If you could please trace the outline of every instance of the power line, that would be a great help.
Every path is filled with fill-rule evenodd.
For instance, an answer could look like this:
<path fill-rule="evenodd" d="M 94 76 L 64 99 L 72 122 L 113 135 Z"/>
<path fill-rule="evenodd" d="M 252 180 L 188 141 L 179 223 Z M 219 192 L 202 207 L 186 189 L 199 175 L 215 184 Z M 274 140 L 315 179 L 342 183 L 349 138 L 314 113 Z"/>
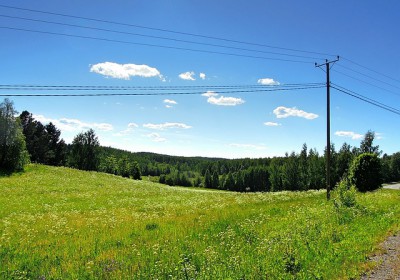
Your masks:
<path fill-rule="evenodd" d="M 193 44 L 199 45 L 216 47 L 236 50 L 252 52 L 270 54 L 285 56 L 301 58 L 316 59 L 322 59 L 316 57 L 297 55 L 277 52 L 258 50 L 239 47 L 235 47 L 231 46 L 216 44 L 192 41 L 179 39 L 166 37 L 150 35 L 115 30 L 102 28 L 92 27 L 80 25 L 58 22 L 44 20 L 13 16 L 5 15 L 0 14 L 0 17 L 4 17 L 9 18 L 44 23 L 58 25 L 91 30 L 101 31 L 106 32 L 126 35 L 137 36 L 148 38 L 166 40 L 177 42 Z"/>
<path fill-rule="evenodd" d="M 13 94 L 15 93 L 9 94 L 0 94 L 0 96 L 5 97 L 89 97 L 112 96 L 156 96 L 179 95 L 201 95 L 205 93 L 204 91 L 190 92 L 186 92 L 183 91 L 179 92 L 162 92 L 148 93 L 144 92 L 140 93 L 90 93 L 66 94 Z M 218 94 L 227 94 L 250 93 L 264 92 L 281 91 L 289 91 L 298 90 L 315 89 L 325 87 L 325 85 L 315 85 L 313 86 L 296 87 L 278 88 L 268 88 L 256 90 L 238 90 L 218 91 Z"/>
<path fill-rule="evenodd" d="M 392 77 L 377 71 L 368 67 L 362 65 L 356 62 L 346 58 L 342 57 L 343 59 L 360 67 L 375 73 L 392 80 L 398 82 L 400 82 L 400 79 L 394 78 Z"/>
<path fill-rule="evenodd" d="M 333 70 L 335 72 L 348 77 L 350 78 L 358 81 L 380 89 L 387 92 L 400 96 L 400 94 L 396 92 L 390 90 L 379 86 L 366 81 L 352 76 L 342 72 L 341 71 Z"/>
<path fill-rule="evenodd" d="M 332 54 L 319 52 L 309 51 L 282 47 L 263 44 L 243 41 L 224 38 L 205 35 L 197 34 L 186 32 L 176 31 L 167 29 L 157 28 L 140 25 L 131 24 L 100 19 L 78 16 L 66 14 L 45 11 L 25 8 L 18 7 L 6 5 L 0 5 L 0 7 L 11 9 L 20 10 L 38 13 L 45 14 L 53 15 L 70 18 L 80 19 L 102 23 L 118 25 L 150 30 L 170 33 L 201 38 L 216 40 L 234 43 L 244 44 L 249 45 L 269 48 L 289 51 L 305 53 L 312 54 L 332 56 L 337 56 Z"/>
<path fill-rule="evenodd" d="M 392 107 L 377 101 L 361 95 L 353 91 L 347 89 L 343 87 L 333 84 L 331 87 L 341 92 L 360 100 L 380 108 L 391 112 L 395 114 L 400 115 L 400 110 L 396 108 Z"/>
<path fill-rule="evenodd" d="M 371 76 L 363 73 L 359 71 L 353 69 L 349 67 L 345 66 L 339 64 L 338 66 L 348 70 L 354 72 L 358 74 L 374 80 L 395 88 L 400 89 L 400 87 L 387 82 L 376 78 L 376 77 Z"/>
<path fill-rule="evenodd" d="M 112 90 L 115 91 L 138 90 L 143 90 L 154 91 L 158 90 L 162 91 L 167 90 L 194 90 L 203 89 L 212 90 L 229 89 L 251 89 L 256 88 L 256 89 L 279 88 L 305 87 L 310 86 L 321 86 L 325 83 L 296 83 L 294 84 L 266 85 L 218 85 L 214 86 L 210 85 L 202 85 L 180 86 L 105 86 L 83 85 L 26 85 L 4 84 L 0 84 L 0 90 L 34 90 L 57 91 L 61 90 L 78 91 L 91 91 L 95 90 L 106 91 Z"/>
<path fill-rule="evenodd" d="M 29 29 L 19 28 L 7 26 L 0 26 L 0 28 L 5 29 L 20 31 L 35 33 L 68 37 L 101 41 L 126 44 L 144 46 L 149 47 L 153 47 L 170 49 L 197 52 L 222 55 L 240 57 L 253 58 L 255 59 L 272 60 L 289 62 L 300 63 L 307 63 L 305 64 L 311 63 L 311 61 L 295 60 L 286 59 L 280 58 L 267 57 L 259 56 L 248 55 L 242 54 L 221 52 L 219 51 L 204 50 L 189 48 L 178 47 L 161 45 L 128 41 L 119 40 L 104 38 L 71 34 L 55 32 L 45 31 Z"/>

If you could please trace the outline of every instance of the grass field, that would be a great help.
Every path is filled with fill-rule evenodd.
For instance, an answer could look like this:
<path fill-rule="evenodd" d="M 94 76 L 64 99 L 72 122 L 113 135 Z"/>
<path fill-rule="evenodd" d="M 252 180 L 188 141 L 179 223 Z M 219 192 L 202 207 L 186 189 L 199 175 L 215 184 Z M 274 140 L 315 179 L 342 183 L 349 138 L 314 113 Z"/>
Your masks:
<path fill-rule="evenodd" d="M 376 192 L 357 195 L 358 207 L 336 209 L 332 202 L 327 202 L 323 191 L 268 193 L 236 193 L 188 188 L 169 187 L 145 181 L 135 181 L 106 174 L 36 165 L 30 165 L 24 173 L 0 177 L 0 279 L 347 279 L 356 278 L 367 267 L 367 258 L 390 231 L 399 231 L 400 209 L 400 191 L 380 190 Z"/>

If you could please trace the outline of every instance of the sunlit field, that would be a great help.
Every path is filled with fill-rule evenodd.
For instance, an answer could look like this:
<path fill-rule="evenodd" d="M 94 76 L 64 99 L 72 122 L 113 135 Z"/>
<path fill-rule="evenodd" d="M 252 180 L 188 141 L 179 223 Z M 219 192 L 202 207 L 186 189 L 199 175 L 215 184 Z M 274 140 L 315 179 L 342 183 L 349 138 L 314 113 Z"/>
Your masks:
<path fill-rule="evenodd" d="M 332 202 L 326 202 L 326 193 L 322 191 L 266 193 L 238 193 L 189 188 L 169 187 L 144 180 L 136 181 L 106 174 L 37 165 L 30 165 L 24 173 L 0 177 L 0 279 L 347 279 L 356 277 L 369 268 L 368 257 L 388 234 L 399 229 L 400 211 L 400 191 L 382 190 L 371 193 L 357 195 L 358 206 L 349 208 L 336 208 Z"/>

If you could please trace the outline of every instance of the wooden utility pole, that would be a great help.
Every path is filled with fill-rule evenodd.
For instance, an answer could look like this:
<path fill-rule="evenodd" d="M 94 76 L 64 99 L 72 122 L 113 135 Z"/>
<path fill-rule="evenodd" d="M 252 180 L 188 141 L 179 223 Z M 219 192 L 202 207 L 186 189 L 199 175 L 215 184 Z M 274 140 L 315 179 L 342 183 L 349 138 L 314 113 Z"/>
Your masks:
<path fill-rule="evenodd" d="M 330 200 L 331 182 L 330 177 L 331 165 L 330 167 L 331 158 L 331 154 L 330 133 L 330 68 L 330 64 L 333 64 L 339 60 L 339 56 L 338 55 L 336 60 L 330 61 L 326 60 L 326 62 L 322 64 L 319 64 L 315 63 L 315 66 L 320 68 L 321 66 L 325 65 L 326 78 L 326 82 L 327 104 L 327 137 L 326 142 L 327 140 L 326 149 L 326 182 L 327 196 L 327 200 Z"/>

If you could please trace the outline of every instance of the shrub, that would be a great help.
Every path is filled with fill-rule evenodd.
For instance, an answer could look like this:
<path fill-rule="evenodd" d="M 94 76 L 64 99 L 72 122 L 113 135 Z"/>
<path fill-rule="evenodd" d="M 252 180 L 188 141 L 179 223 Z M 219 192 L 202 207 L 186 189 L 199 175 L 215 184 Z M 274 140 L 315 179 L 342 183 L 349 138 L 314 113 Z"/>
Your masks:
<path fill-rule="evenodd" d="M 382 182 L 381 165 L 380 159 L 378 158 L 377 154 L 371 153 L 363 153 L 356 157 L 353 161 L 350 167 L 349 172 L 349 180 L 351 184 L 354 184 L 357 189 L 362 192 L 370 191 L 378 189 L 381 185 Z"/>
<path fill-rule="evenodd" d="M 334 204 L 336 208 L 345 207 L 353 207 L 357 205 L 356 198 L 356 190 L 355 186 L 350 184 L 350 182 L 346 179 L 342 179 L 336 188 L 334 192 Z"/>

